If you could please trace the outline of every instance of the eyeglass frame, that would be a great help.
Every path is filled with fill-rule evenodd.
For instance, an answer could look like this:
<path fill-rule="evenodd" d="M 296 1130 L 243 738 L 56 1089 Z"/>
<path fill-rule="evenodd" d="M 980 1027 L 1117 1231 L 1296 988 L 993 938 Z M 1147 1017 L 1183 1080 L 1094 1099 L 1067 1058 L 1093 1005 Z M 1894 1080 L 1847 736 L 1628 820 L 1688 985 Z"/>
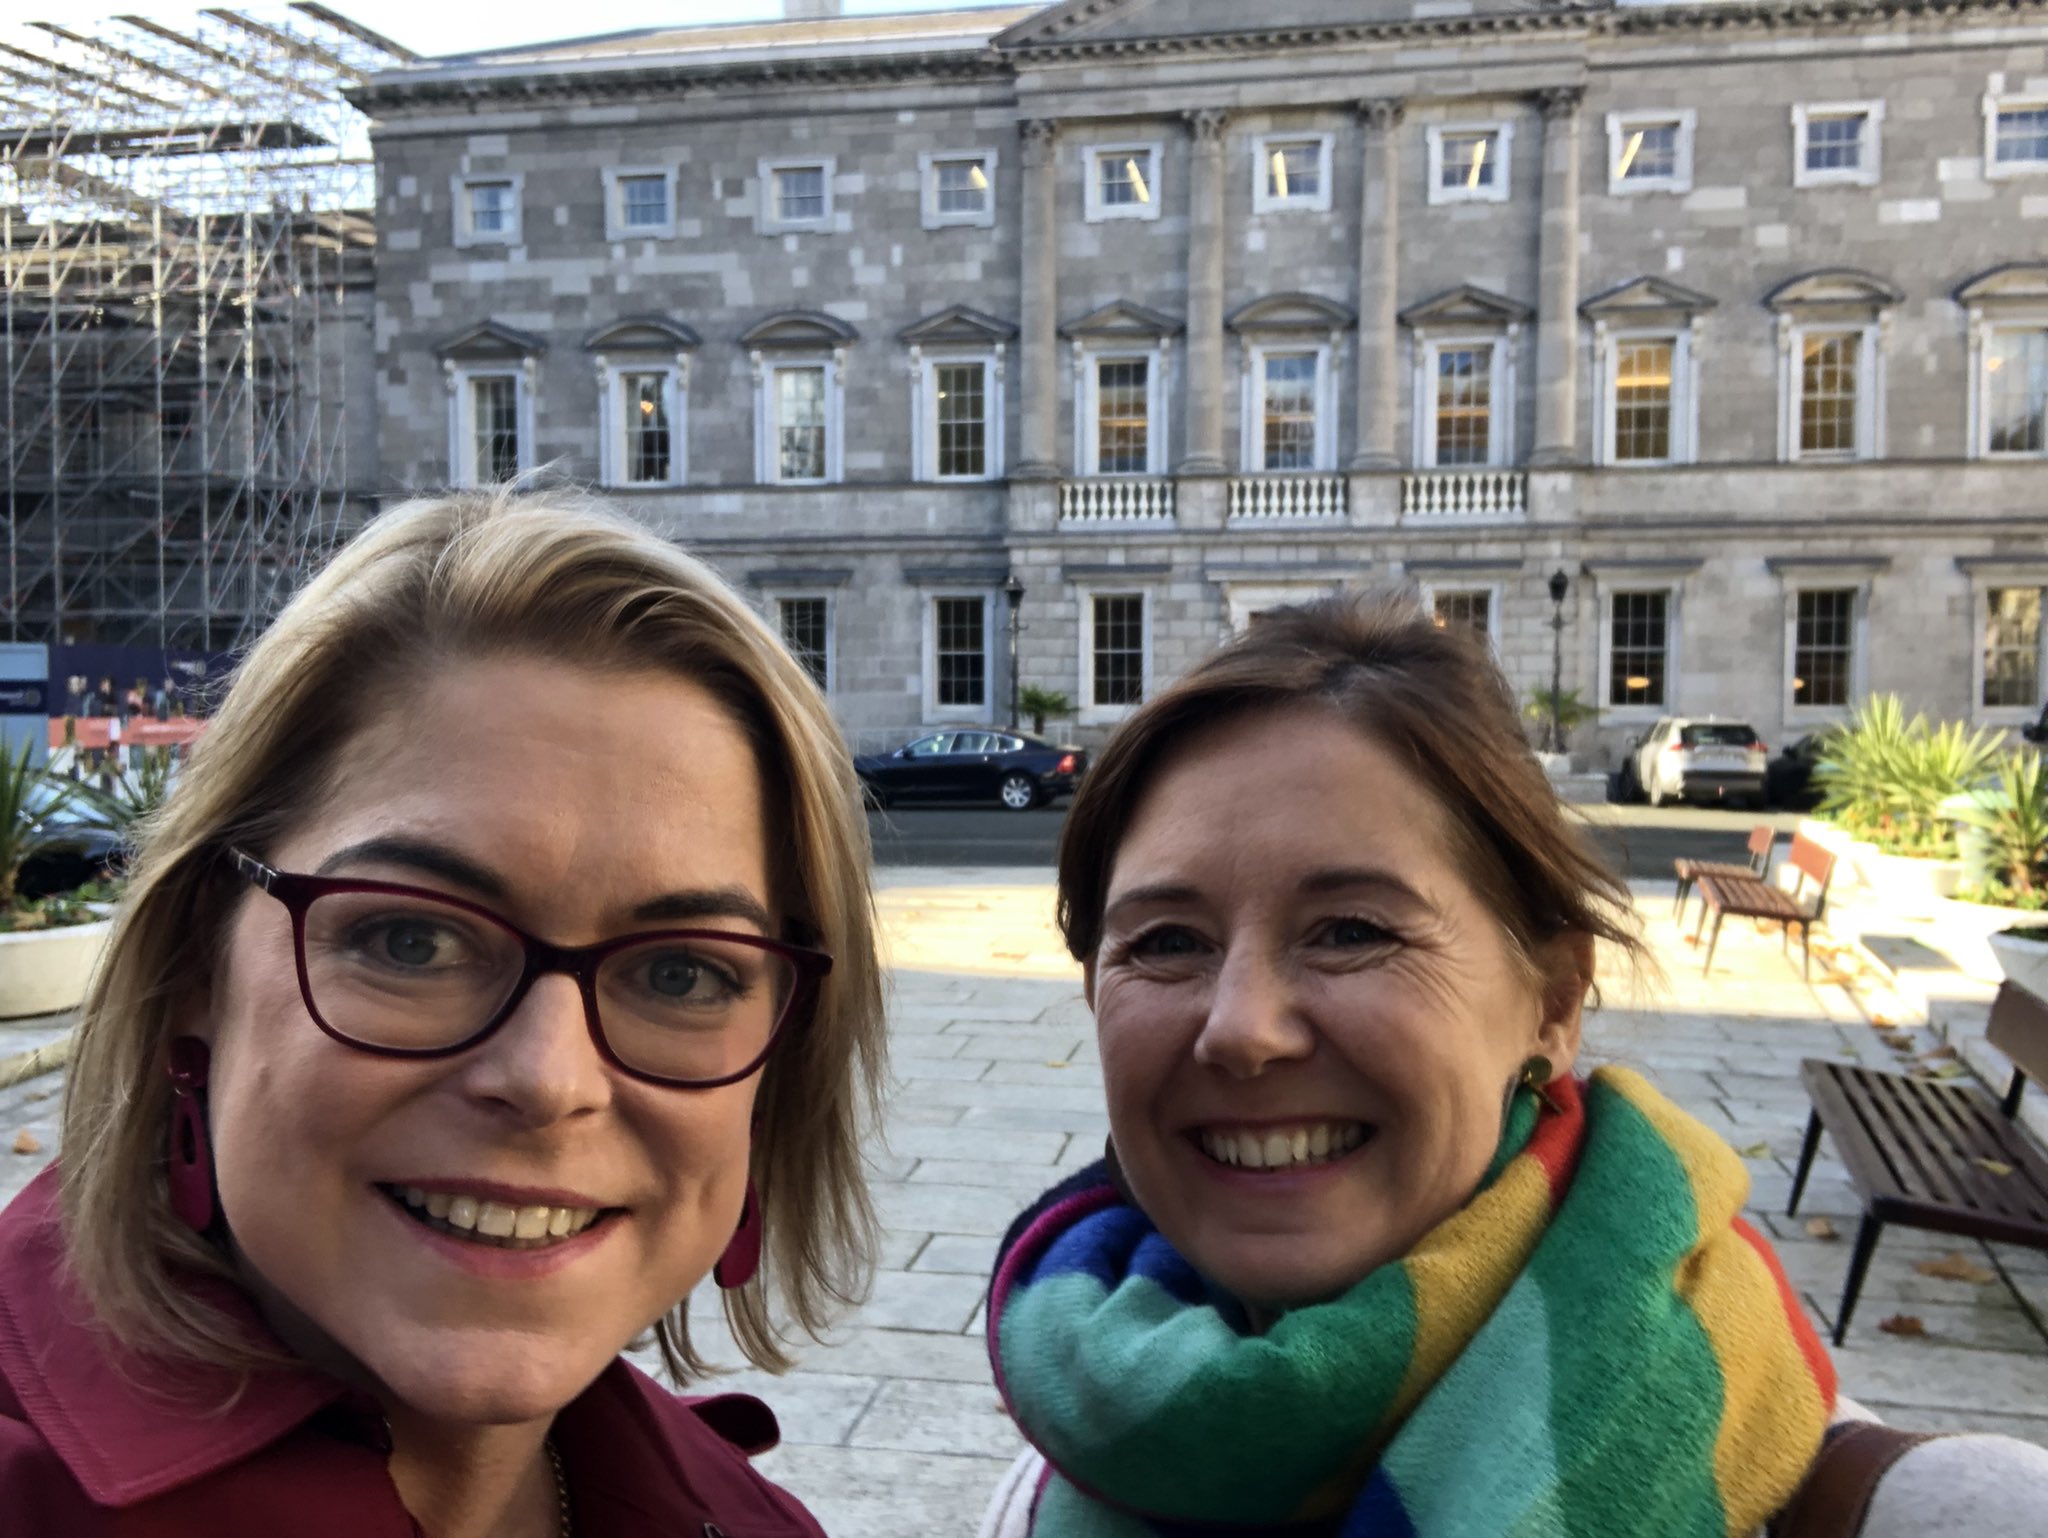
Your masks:
<path fill-rule="evenodd" d="M 741 933 L 699 929 L 640 931 L 579 947 L 560 946 L 537 937 L 489 907 L 433 889 L 398 883 L 311 875 L 278 870 L 240 848 L 229 847 L 224 854 L 236 871 L 287 908 L 293 923 L 295 962 L 302 1001 L 317 1028 L 340 1045 L 372 1055 L 411 1060 L 433 1060 L 455 1056 L 484 1042 L 505 1024 L 540 977 L 560 973 L 576 980 L 584 1006 L 586 1028 L 601 1058 L 610 1066 L 639 1081 L 671 1089 L 713 1089 L 736 1083 L 758 1072 L 795 1019 L 807 1020 L 821 980 L 832 971 L 833 957 L 823 950 Z M 348 1036 L 326 1020 L 315 1002 L 306 957 L 305 914 L 320 897 L 350 892 L 421 898 L 461 910 L 489 922 L 517 939 L 524 949 L 522 972 L 498 1011 L 466 1039 L 445 1047 L 411 1048 L 376 1045 Z M 659 939 L 702 939 L 739 944 L 781 957 L 792 965 L 794 975 L 789 995 L 760 1052 L 742 1068 L 714 1079 L 677 1079 L 648 1072 L 624 1062 L 610 1046 L 601 1023 L 596 994 L 597 969 L 611 954 Z"/>

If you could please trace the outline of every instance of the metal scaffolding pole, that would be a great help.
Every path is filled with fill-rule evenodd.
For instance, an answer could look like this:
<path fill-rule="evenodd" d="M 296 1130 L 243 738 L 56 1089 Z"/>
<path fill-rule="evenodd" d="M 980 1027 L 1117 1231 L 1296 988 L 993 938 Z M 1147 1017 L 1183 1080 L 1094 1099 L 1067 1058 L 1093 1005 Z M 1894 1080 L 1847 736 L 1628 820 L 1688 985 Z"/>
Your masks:
<path fill-rule="evenodd" d="M 340 94 L 363 76 L 413 56 L 320 4 L 206 11 L 179 29 L 132 15 L 98 23 L 0 25 L 0 424 L 0 487 L 6 495 L 6 634 L 15 639 L 213 647 L 237 645 L 269 620 L 297 575 L 349 531 L 366 496 L 345 478 L 349 384 L 368 379 L 369 303 L 374 245 L 368 123 Z"/>

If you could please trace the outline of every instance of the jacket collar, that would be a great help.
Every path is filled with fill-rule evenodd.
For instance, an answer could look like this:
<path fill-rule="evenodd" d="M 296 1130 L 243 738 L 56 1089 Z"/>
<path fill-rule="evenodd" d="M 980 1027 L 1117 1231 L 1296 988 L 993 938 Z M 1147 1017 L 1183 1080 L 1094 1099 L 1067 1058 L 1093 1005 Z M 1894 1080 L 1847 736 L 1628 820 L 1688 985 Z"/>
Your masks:
<path fill-rule="evenodd" d="M 385 1432 L 375 1401 L 312 1369 L 284 1369 L 248 1377 L 183 1363 L 170 1368 L 125 1351 L 97 1324 L 67 1270 L 58 1199 L 58 1166 L 43 1170 L 0 1216 L 0 1413 L 10 1388 L 30 1423 L 94 1503 L 112 1508 L 135 1505 L 220 1471 L 274 1443 L 323 1411 L 345 1435 L 352 1421 L 357 1440 L 378 1441 Z M 623 1504 L 619 1522 L 592 1523 L 592 1531 L 694 1532 L 713 1513 L 728 1521 L 748 1516 L 762 1533 L 809 1533 L 743 1460 L 774 1446 L 779 1434 L 771 1411 L 750 1396 L 734 1394 L 684 1401 L 619 1359 L 615 1360 L 556 1421 L 556 1437 L 571 1468 Z M 210 1284 L 208 1297 L 256 1340 L 282 1350 L 244 1294 L 224 1284 Z"/>

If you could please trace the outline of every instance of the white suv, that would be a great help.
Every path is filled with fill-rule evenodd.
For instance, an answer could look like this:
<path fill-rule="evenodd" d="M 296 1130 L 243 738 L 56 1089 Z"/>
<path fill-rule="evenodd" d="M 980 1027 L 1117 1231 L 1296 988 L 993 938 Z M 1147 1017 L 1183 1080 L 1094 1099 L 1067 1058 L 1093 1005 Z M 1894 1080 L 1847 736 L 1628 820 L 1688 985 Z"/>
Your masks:
<path fill-rule="evenodd" d="M 1622 794 L 1628 801 L 1643 795 L 1653 807 L 1675 799 L 1707 804 L 1739 804 L 1760 809 L 1765 803 L 1764 789 L 1768 749 L 1748 723 L 1707 718 L 1661 718 L 1645 735 L 1634 742 L 1622 768 Z"/>

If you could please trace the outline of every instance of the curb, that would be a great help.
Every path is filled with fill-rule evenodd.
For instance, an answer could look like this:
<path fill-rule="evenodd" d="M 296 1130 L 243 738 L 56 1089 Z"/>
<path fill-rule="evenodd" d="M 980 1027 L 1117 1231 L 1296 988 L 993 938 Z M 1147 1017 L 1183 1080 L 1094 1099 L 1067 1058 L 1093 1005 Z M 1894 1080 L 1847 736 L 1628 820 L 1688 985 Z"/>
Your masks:
<path fill-rule="evenodd" d="M 70 1060 L 74 1033 L 67 1032 L 64 1036 L 41 1047 L 0 1059 L 0 1089 L 5 1089 L 25 1081 L 63 1068 Z"/>

